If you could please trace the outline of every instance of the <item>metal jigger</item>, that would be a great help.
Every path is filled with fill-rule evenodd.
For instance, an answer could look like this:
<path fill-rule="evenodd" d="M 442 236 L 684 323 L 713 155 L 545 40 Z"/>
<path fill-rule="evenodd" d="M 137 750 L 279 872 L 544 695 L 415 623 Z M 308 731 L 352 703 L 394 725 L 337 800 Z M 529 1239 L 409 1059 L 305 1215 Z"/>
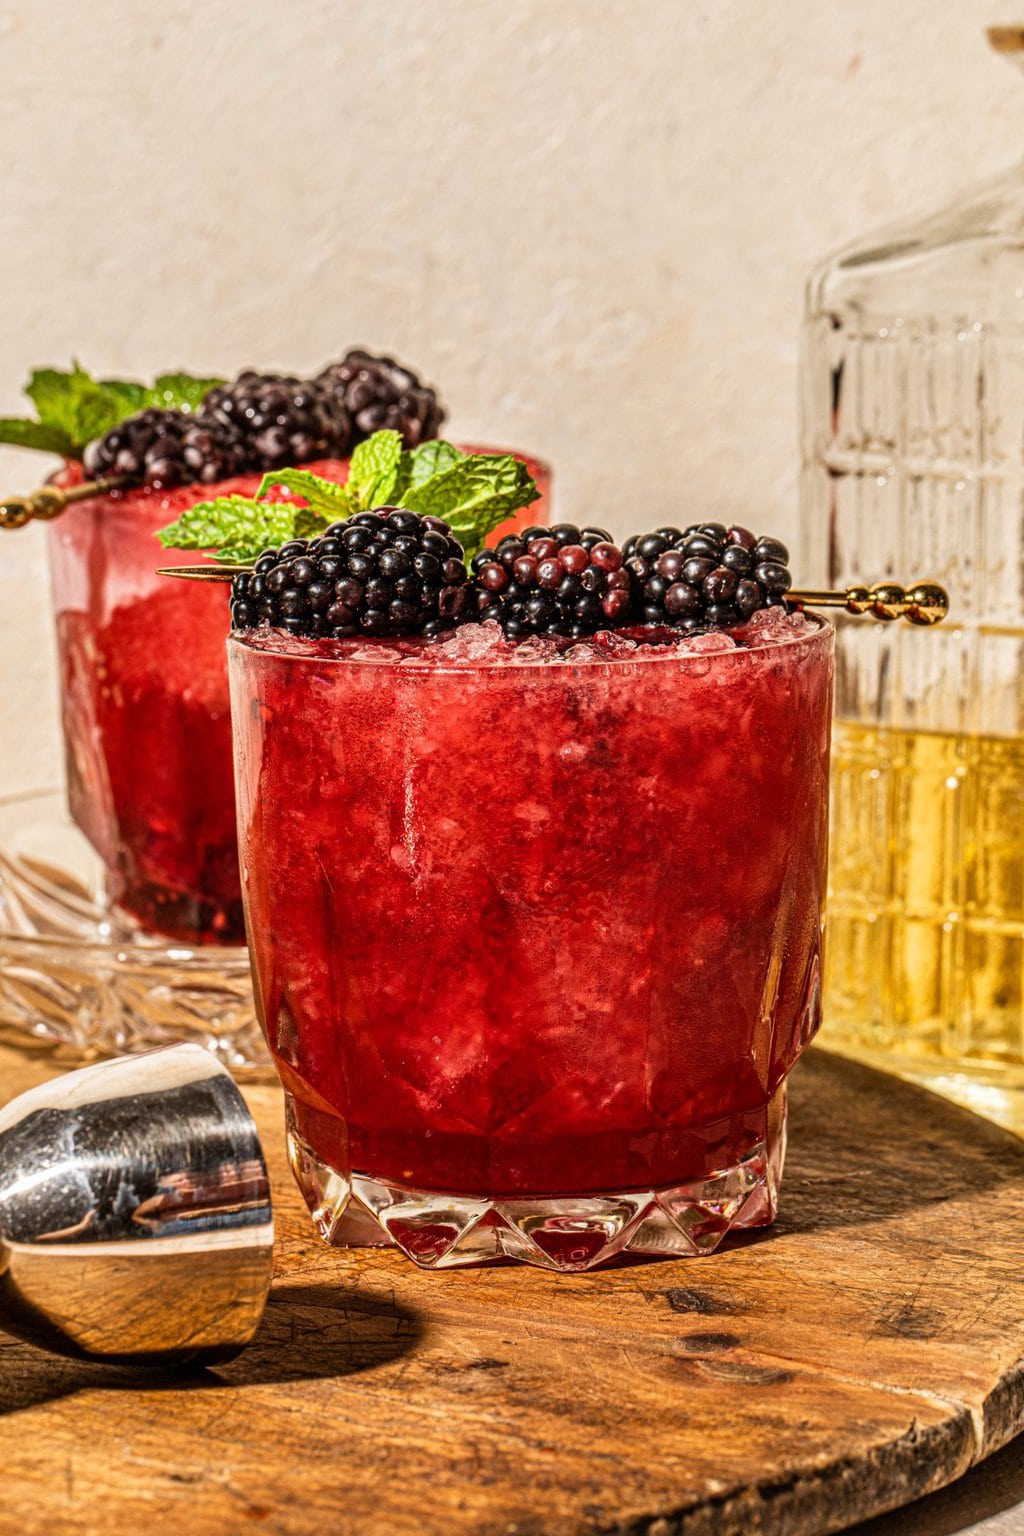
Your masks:
<path fill-rule="evenodd" d="M 86 1067 L 26 1092 L 0 1110 L 0 1327 L 55 1352 L 132 1363 L 213 1363 L 232 1357 L 250 1341 L 259 1323 L 270 1285 L 273 1254 L 273 1226 L 267 1169 L 254 1122 L 228 1072 L 199 1045 L 182 1044 Z"/>

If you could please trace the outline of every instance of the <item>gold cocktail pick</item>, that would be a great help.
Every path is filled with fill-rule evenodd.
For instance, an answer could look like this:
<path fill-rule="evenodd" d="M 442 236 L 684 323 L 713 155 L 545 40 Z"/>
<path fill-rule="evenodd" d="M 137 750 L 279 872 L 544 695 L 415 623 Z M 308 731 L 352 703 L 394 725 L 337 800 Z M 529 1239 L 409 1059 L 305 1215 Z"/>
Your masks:
<path fill-rule="evenodd" d="M 949 609 L 949 596 L 942 586 L 932 582 L 919 582 L 907 588 L 889 579 L 870 587 L 852 586 L 843 590 L 792 590 L 784 594 L 787 603 L 800 607 L 839 608 L 850 614 L 887 622 L 902 618 L 916 626 L 933 626 L 947 617 Z"/>
<path fill-rule="evenodd" d="M 884 581 L 870 588 L 855 586 L 842 590 L 792 590 L 784 594 L 787 604 L 798 608 L 809 607 L 840 608 L 851 614 L 887 621 L 903 618 L 916 626 L 930 626 L 940 622 L 948 615 L 949 601 L 945 588 L 933 582 L 920 582 L 907 589 L 893 581 Z M 249 564 L 223 564 L 160 568 L 156 574 L 198 581 L 229 583 L 237 575 L 253 568 Z"/>
<path fill-rule="evenodd" d="M 57 516 L 70 504 L 136 483 L 128 476 L 101 477 L 69 488 L 45 485 L 24 496 L 7 497 L 0 504 L 0 529 L 18 529 L 33 520 L 49 520 Z"/>
<path fill-rule="evenodd" d="M 230 564 L 226 564 L 170 567 L 156 569 L 156 575 L 175 577 L 204 582 L 216 582 L 229 583 L 238 575 L 253 569 L 252 564 Z"/>

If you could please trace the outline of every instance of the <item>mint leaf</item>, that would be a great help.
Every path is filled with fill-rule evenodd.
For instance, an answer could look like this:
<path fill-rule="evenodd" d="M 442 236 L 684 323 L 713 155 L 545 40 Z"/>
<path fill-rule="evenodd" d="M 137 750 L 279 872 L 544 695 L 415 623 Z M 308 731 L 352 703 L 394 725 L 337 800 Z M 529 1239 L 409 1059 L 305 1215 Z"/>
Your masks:
<path fill-rule="evenodd" d="M 131 381 L 115 380 L 104 380 L 96 388 L 102 392 L 102 398 L 111 416 L 116 410 L 117 414 L 114 424 L 154 403 L 150 397 L 150 393 L 145 386 Z"/>
<path fill-rule="evenodd" d="M 144 405 L 156 406 L 163 409 L 175 409 L 193 412 L 199 408 L 205 395 L 214 388 L 226 382 L 219 378 L 203 378 L 180 372 L 161 374 L 145 392 Z"/>
<path fill-rule="evenodd" d="M 464 457 L 460 450 L 444 440 L 437 439 L 422 444 L 402 454 L 397 477 L 391 492 L 397 504 L 401 504 L 401 498 L 411 486 L 418 485 L 435 474 L 447 469 Z"/>
<path fill-rule="evenodd" d="M 38 421 L 20 418 L 0 418 L 0 444 L 25 447 L 69 457 L 73 455 L 74 445 L 67 433 L 58 427 L 45 425 Z"/>
<path fill-rule="evenodd" d="M 238 496 L 230 496 L 199 503 L 185 510 L 177 520 L 158 531 L 157 537 L 164 548 L 193 549 L 213 552 L 217 560 L 230 563 L 248 563 L 254 561 L 262 551 L 297 536 L 308 537 L 309 513 L 298 505 L 276 503 Z M 317 520 L 314 524 L 318 531 L 322 525 Z"/>
<path fill-rule="evenodd" d="M 9 418 L 0 422 L 0 441 L 80 457 L 85 445 L 139 411 L 151 406 L 169 409 L 195 410 L 208 390 L 223 381 L 211 378 L 197 378 L 184 373 L 164 374 L 151 387 L 132 381 L 113 379 L 97 381 L 76 361 L 70 370 L 40 369 L 33 371 L 25 391 L 35 407 L 38 421 Z"/>
<path fill-rule="evenodd" d="M 93 384 L 90 377 L 76 362 L 73 371 L 69 372 L 53 369 L 38 369 L 33 371 L 24 392 L 35 406 L 38 418 L 43 424 L 68 430 L 72 424 L 75 412 L 74 402 L 79 392 Z"/>
<path fill-rule="evenodd" d="M 416 485 L 449 468 L 467 456 L 452 444 L 442 439 L 438 439 L 424 443 L 409 451 L 404 456 L 410 463 L 409 484 Z"/>
<path fill-rule="evenodd" d="M 469 557 L 484 543 L 489 533 L 510 515 L 537 500 L 540 494 L 526 466 L 512 455 L 468 455 L 460 458 L 448 468 L 409 488 L 403 495 L 400 504 L 408 509 L 447 520 L 455 536 L 463 545 Z"/>
<path fill-rule="evenodd" d="M 255 495 L 260 498 L 269 496 L 282 489 L 305 499 L 311 511 L 329 523 L 337 520 L 346 519 L 361 509 L 348 484 L 340 485 L 307 471 L 291 469 L 266 472 Z"/>
<path fill-rule="evenodd" d="M 401 435 L 396 431 L 382 430 L 374 433 L 358 445 L 351 456 L 348 485 L 361 510 L 389 504 L 398 476 L 403 454 Z"/>
<path fill-rule="evenodd" d="M 108 390 L 98 383 L 76 362 L 71 372 L 49 369 L 34 370 L 25 391 L 35 406 L 40 421 L 43 425 L 64 431 L 76 451 L 91 439 L 101 435 L 139 407 L 137 394 L 129 401 L 121 388 Z"/>

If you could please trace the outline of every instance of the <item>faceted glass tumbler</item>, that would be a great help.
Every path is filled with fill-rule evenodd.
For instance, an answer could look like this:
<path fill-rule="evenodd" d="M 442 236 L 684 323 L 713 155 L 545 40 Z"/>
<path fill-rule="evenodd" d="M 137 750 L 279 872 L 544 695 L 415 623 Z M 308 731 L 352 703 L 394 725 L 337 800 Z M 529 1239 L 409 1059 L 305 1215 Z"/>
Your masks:
<path fill-rule="evenodd" d="M 819 1025 L 833 630 L 813 619 L 784 639 L 736 650 L 716 637 L 618 660 L 497 661 L 486 644 L 447 662 L 417 644 L 338 647 L 262 630 L 229 638 L 229 656 L 243 881 L 258 1013 L 285 1090 L 292 1167 L 322 1236 L 335 1243 L 395 1243 L 421 1266 L 444 1267 L 506 1257 L 561 1270 L 587 1269 L 620 1253 L 707 1254 L 729 1230 L 772 1222 L 784 1156 L 786 1076 Z"/>
<path fill-rule="evenodd" d="M 1024 298 L 1024 166 L 1017 166 L 931 214 L 870 235 L 822 262 L 810 277 L 803 328 L 801 572 L 810 583 L 841 587 L 885 578 L 939 580 L 950 593 L 950 618 L 936 631 L 841 620 L 838 625 L 829 942 L 825 990 L 828 1043 L 940 1089 L 1024 1130 Z M 992 42 L 1021 60 L 1021 29 L 992 29 Z"/>

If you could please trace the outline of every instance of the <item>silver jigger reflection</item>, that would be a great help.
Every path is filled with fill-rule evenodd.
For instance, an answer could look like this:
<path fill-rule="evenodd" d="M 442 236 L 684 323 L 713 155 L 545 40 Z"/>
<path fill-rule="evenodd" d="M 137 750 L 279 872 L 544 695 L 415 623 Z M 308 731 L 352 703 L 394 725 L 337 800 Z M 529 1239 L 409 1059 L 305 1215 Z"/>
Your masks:
<path fill-rule="evenodd" d="M 0 1110 L 0 1328 L 60 1353 L 137 1363 L 211 1363 L 229 1358 L 250 1341 L 259 1322 L 271 1282 L 273 1227 L 266 1165 L 254 1123 L 232 1079 L 211 1053 L 188 1043 L 101 1063 L 53 1080 L 22 1095 Z"/>

